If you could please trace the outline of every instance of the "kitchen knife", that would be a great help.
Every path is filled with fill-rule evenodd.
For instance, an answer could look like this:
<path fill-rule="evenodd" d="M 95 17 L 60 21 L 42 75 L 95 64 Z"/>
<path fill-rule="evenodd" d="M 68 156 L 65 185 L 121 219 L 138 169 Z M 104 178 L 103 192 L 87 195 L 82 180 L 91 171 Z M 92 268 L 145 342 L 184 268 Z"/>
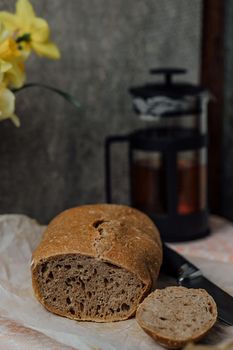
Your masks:
<path fill-rule="evenodd" d="M 176 278 L 178 285 L 180 285 L 189 288 L 202 288 L 206 290 L 214 299 L 217 305 L 218 311 L 218 318 L 222 321 L 229 325 L 233 325 L 233 297 L 228 294 L 221 289 L 213 283 L 203 276 L 201 270 L 191 263 L 181 255 L 170 248 L 165 244 L 163 244 L 163 253 L 164 253 L 162 269 L 166 274 L 175 278 Z"/>

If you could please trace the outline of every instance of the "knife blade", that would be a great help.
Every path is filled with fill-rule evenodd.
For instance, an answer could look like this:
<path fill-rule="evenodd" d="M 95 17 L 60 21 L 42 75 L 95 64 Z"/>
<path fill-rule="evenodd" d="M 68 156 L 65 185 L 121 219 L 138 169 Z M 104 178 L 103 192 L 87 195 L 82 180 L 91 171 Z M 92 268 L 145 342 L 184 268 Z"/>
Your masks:
<path fill-rule="evenodd" d="M 163 261 L 162 270 L 166 274 L 175 278 L 179 286 L 180 285 L 189 288 L 202 288 L 206 290 L 214 299 L 217 305 L 218 311 L 218 318 L 225 323 L 229 325 L 233 325 L 233 297 L 216 285 L 203 276 L 202 272 L 194 265 L 177 252 L 170 248 L 165 244 L 163 244 L 163 252 L 164 256 Z"/>

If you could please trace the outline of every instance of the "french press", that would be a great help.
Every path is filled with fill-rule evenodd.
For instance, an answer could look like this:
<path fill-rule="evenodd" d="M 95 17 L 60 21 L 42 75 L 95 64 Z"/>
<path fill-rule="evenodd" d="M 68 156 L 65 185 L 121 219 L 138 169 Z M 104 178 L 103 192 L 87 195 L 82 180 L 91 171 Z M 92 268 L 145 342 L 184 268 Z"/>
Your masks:
<path fill-rule="evenodd" d="M 200 238 L 209 234 L 207 196 L 207 108 L 209 97 L 208 92 L 200 86 L 182 82 L 175 82 L 173 78 L 175 74 L 182 74 L 187 72 L 183 69 L 152 69 L 150 73 L 163 76 L 163 82 L 153 83 L 148 83 L 142 86 L 129 88 L 130 93 L 133 99 L 133 106 L 135 111 L 146 124 L 146 126 L 127 135 L 108 136 L 105 143 L 106 194 L 108 204 L 112 202 L 111 175 L 111 145 L 115 143 L 128 142 L 130 196 L 130 205 L 144 212 L 151 217 L 160 230 L 163 240 L 168 242 L 185 241 Z"/>

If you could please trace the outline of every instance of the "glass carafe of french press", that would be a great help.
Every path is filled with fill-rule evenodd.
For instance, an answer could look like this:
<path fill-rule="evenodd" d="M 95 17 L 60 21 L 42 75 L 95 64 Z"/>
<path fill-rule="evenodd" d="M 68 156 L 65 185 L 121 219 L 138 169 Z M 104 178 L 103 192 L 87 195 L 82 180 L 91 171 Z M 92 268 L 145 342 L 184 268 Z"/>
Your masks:
<path fill-rule="evenodd" d="M 173 75 L 186 72 L 182 69 L 152 69 L 151 74 L 163 74 L 165 80 L 161 83 L 152 83 L 129 89 L 133 99 L 134 111 L 147 123 L 146 127 L 137 130 L 128 135 L 119 135 L 111 136 L 106 139 L 106 187 L 107 201 L 112 203 L 111 188 L 111 169 L 110 165 L 111 151 L 111 144 L 118 142 L 129 142 L 129 161 L 130 205 L 148 214 L 160 229 L 164 241 L 183 241 L 202 237 L 209 232 L 208 221 L 207 192 L 207 107 L 209 95 L 202 87 L 185 83 L 173 82 Z"/>

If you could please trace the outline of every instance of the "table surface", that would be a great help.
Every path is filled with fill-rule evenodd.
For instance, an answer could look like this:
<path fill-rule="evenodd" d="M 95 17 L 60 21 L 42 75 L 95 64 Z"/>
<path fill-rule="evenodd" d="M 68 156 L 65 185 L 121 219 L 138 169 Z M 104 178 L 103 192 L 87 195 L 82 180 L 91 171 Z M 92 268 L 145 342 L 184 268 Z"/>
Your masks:
<path fill-rule="evenodd" d="M 38 225 L 36 221 L 22 215 L 0 215 L 0 340 L 0 350 L 25 350 L 29 349 L 38 350 L 62 349 L 77 350 L 159 350 L 163 349 L 150 338 L 139 326 L 134 318 L 126 321 L 101 324 L 90 322 L 75 322 L 55 315 L 48 312 L 38 303 L 33 294 L 31 283 L 30 268 L 31 253 L 41 239 L 41 235 L 45 227 Z M 171 244 L 175 249 L 187 257 L 203 271 L 204 275 L 233 296 L 233 225 L 227 221 L 217 217 L 211 217 L 210 222 L 212 229 L 212 234 L 204 239 L 187 243 Z M 215 344 L 228 340 L 233 340 L 233 327 L 225 328 L 218 322 L 203 340 L 202 344 Z M 163 282 L 160 275 L 159 283 Z M 165 279 L 167 286 L 169 281 Z M 227 350 L 233 350 L 233 347 Z"/>
<path fill-rule="evenodd" d="M 209 222 L 211 230 L 210 235 L 202 239 L 181 243 L 170 244 L 171 248 L 172 247 L 178 252 L 185 255 L 203 258 L 212 260 L 216 261 L 220 261 L 233 264 L 233 224 L 227 220 L 220 217 L 215 216 L 211 216 Z"/>

